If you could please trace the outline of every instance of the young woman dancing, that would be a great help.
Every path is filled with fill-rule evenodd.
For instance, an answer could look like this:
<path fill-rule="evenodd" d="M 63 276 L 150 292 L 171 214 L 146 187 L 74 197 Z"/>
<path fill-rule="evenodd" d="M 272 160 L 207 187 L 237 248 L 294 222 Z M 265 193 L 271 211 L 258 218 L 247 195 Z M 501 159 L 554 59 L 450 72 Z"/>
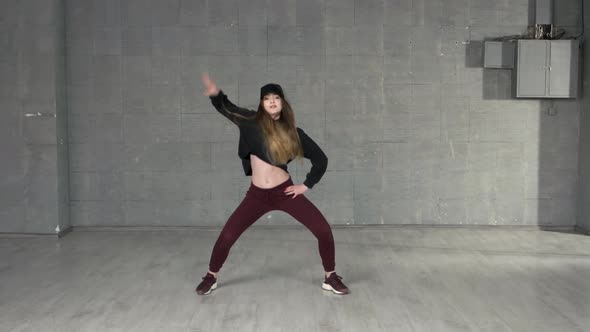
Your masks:
<path fill-rule="evenodd" d="M 281 85 L 269 83 L 261 88 L 258 110 L 254 111 L 239 107 L 230 102 L 227 97 L 205 73 L 202 78 L 206 89 L 205 93 L 210 99 L 216 110 L 238 126 L 240 133 L 238 153 L 242 161 L 245 174 L 252 177 L 251 184 L 243 200 L 226 222 L 214 246 L 211 256 L 208 272 L 196 289 L 199 295 L 208 294 L 217 287 L 217 279 L 218 273 L 228 256 L 230 249 L 244 231 L 266 213 L 273 210 L 284 211 L 306 226 L 318 240 L 319 253 L 322 261 L 325 275 L 321 288 L 339 294 L 348 294 L 349 290 L 335 272 L 335 254 L 334 241 L 331 229 L 322 213 L 303 194 L 320 180 L 327 168 L 327 157 L 317 144 L 302 130 L 295 125 L 294 113 L 285 97 Z M 294 184 L 287 170 L 287 165 L 291 160 L 303 158 L 310 159 L 312 166 L 303 184 Z"/>

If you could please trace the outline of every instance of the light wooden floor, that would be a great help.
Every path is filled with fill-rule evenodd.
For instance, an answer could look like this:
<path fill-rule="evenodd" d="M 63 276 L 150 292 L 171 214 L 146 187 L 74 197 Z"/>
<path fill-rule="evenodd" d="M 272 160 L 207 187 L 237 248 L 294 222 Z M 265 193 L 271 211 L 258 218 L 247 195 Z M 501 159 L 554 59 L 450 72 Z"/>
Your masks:
<path fill-rule="evenodd" d="M 0 237 L 0 331 L 244 331 L 488 331 L 492 332 L 513 331 L 590 331 L 590 237 L 576 234 L 512 229 L 467 229 L 407 228 L 335 229 L 337 270 L 352 291 L 351 295 L 339 296 L 321 290 L 322 271 L 315 238 L 303 228 L 279 229 L 251 228 L 237 241 L 220 275 L 219 288 L 208 296 L 197 296 L 193 289 L 206 271 L 211 249 L 219 230 L 112 231 L 106 232 L 75 231 L 61 240 L 50 237 Z"/>

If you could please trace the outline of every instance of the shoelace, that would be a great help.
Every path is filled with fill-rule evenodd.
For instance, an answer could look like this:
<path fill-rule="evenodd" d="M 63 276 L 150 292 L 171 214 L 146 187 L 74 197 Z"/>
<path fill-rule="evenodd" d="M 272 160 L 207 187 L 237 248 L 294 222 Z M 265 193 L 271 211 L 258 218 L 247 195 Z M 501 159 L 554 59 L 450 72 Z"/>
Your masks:
<path fill-rule="evenodd" d="M 339 286 L 343 288 L 344 288 L 344 285 L 341 280 L 344 279 L 341 276 L 337 275 L 334 273 L 332 277 L 332 275 L 327 279 L 334 279 L 333 281 Z"/>
<path fill-rule="evenodd" d="M 207 274 L 209 275 L 206 275 L 206 276 L 201 279 L 203 280 L 209 280 L 213 282 L 215 282 L 215 277 L 211 275 Z"/>

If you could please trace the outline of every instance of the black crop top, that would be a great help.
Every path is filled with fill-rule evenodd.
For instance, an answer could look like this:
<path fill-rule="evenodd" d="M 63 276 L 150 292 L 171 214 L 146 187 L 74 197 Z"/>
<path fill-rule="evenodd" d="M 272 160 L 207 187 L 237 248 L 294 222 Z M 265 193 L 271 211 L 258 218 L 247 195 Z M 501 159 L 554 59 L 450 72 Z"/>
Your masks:
<path fill-rule="evenodd" d="M 217 96 L 210 96 L 211 101 L 216 110 L 237 125 L 240 131 L 238 154 L 242 161 L 244 171 L 246 176 L 252 176 L 252 170 L 250 160 L 250 155 L 253 154 L 270 164 L 279 167 L 287 172 L 287 165 L 291 160 L 284 164 L 277 165 L 272 163 L 268 157 L 262 133 L 253 117 L 257 112 L 239 107 L 230 102 L 225 94 L 220 90 Z M 306 176 L 304 183 L 310 189 L 321 179 L 327 168 L 328 161 L 327 157 L 318 145 L 301 129 L 297 127 L 297 132 L 301 142 L 304 153 L 304 157 L 310 160 L 312 165 L 310 172 Z M 239 115 L 251 118 L 247 119 L 240 117 Z"/>

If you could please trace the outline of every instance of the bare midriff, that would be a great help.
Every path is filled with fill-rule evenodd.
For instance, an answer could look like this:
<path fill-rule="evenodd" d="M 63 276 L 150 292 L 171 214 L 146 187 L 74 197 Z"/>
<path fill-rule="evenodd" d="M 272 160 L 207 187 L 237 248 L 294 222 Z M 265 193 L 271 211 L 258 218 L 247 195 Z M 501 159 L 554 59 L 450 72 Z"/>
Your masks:
<path fill-rule="evenodd" d="M 271 188 L 275 187 L 289 179 L 289 174 L 281 168 L 274 166 L 262 160 L 253 154 L 250 155 L 252 171 L 252 182 L 256 187 L 263 188 Z"/>

